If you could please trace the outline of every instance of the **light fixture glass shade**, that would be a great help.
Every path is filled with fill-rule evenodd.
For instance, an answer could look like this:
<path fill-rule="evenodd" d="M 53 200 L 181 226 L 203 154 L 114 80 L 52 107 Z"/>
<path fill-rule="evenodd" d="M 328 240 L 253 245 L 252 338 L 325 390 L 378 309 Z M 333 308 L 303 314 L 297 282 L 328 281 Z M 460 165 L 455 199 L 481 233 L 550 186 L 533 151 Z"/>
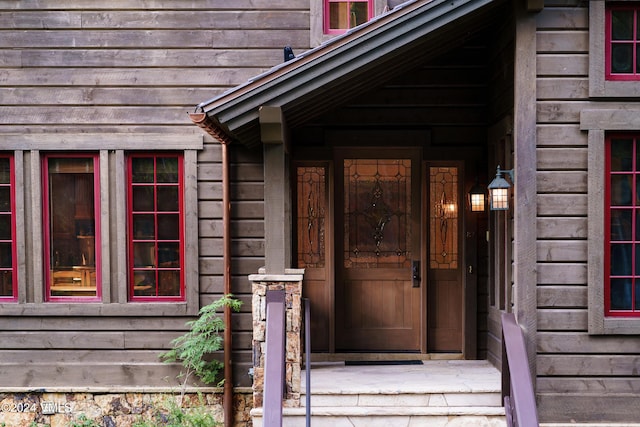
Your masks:
<path fill-rule="evenodd" d="M 485 192 L 482 186 L 476 183 L 471 189 L 469 193 L 469 199 L 470 207 L 472 212 L 483 212 L 485 209 Z"/>
<path fill-rule="evenodd" d="M 509 188 L 512 186 L 502 177 L 502 173 L 509 173 L 511 177 L 512 171 L 501 171 L 500 166 L 498 166 L 496 176 L 488 186 L 489 194 L 490 210 L 509 210 Z"/>
<path fill-rule="evenodd" d="M 495 189 L 490 189 L 490 210 L 509 210 L 508 189 L 506 188 L 497 188 Z"/>

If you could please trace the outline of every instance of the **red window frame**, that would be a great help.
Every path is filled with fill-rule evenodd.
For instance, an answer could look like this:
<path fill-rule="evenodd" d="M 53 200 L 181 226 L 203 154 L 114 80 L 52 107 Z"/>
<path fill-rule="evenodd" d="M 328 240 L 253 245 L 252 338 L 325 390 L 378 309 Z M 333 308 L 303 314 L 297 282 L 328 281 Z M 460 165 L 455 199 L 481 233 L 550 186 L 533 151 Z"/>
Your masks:
<path fill-rule="evenodd" d="M 43 156 L 42 163 L 43 185 L 43 193 L 44 255 L 45 289 L 45 301 L 50 302 L 94 302 L 102 300 L 101 272 L 100 215 L 100 186 L 99 179 L 100 175 L 99 164 L 99 153 L 50 153 Z M 51 250 L 52 234 L 50 225 L 51 213 L 49 170 L 49 159 L 91 159 L 93 164 L 93 209 L 94 215 L 92 229 L 94 238 L 95 280 L 96 291 L 94 296 L 69 295 L 69 296 L 52 295 L 52 257 Z"/>
<path fill-rule="evenodd" d="M 638 56 L 640 47 L 640 40 L 638 19 L 640 18 L 640 3 L 624 4 L 607 4 L 605 15 L 606 16 L 605 23 L 605 79 L 613 81 L 627 81 L 640 80 L 640 65 Z M 632 38 L 627 40 L 613 40 L 613 22 L 612 11 L 633 11 L 633 19 Z M 628 73 L 614 73 L 612 70 L 612 55 L 613 45 L 630 44 L 632 47 L 632 71 Z"/>
<path fill-rule="evenodd" d="M 347 8 L 350 8 L 353 3 L 367 3 L 367 22 L 374 17 L 374 4 L 373 0 L 324 0 L 323 5 L 323 29 L 325 34 L 340 34 L 344 33 L 356 25 L 351 25 L 350 17 L 347 18 L 349 22 L 346 28 L 331 28 L 331 5 L 337 3 L 346 3 Z"/>
<path fill-rule="evenodd" d="M 166 153 L 137 153 L 128 155 L 127 162 L 127 182 L 128 202 L 127 206 L 128 244 L 129 300 L 139 302 L 154 302 L 185 301 L 184 250 L 184 158 L 182 154 Z M 158 179 L 158 160 L 164 158 L 177 159 L 177 182 L 163 182 Z M 142 182 L 134 182 L 133 162 L 137 159 L 149 159 L 153 161 L 153 176 L 152 181 Z M 159 222 L 163 216 L 173 216 L 178 215 L 178 239 L 161 238 L 159 234 Z M 161 210 L 158 206 L 158 191 L 170 190 L 170 187 L 177 187 L 177 210 Z M 153 209 L 139 209 L 135 207 L 134 196 L 135 189 L 142 190 L 141 186 L 151 190 L 153 194 Z M 179 277 L 179 295 L 162 295 L 160 275 L 166 275 L 170 276 L 177 273 Z M 171 266 L 160 266 L 161 246 L 176 245 L 178 245 L 179 259 L 176 266 L 174 261 L 170 262 Z M 142 215 L 153 217 L 153 235 L 142 235 L 136 225 L 136 218 L 140 219 Z M 153 255 L 150 255 L 151 265 L 136 265 L 136 247 L 152 248 Z M 142 290 L 141 280 L 146 282 L 146 274 L 153 278 L 145 287 L 151 286 L 151 288 Z"/>
<path fill-rule="evenodd" d="M 18 280 L 17 267 L 16 223 L 15 208 L 15 180 L 14 159 L 12 155 L 4 154 L 0 154 L 0 160 L 8 162 L 9 171 L 8 182 L 2 182 L 5 180 L 0 180 L 0 190 L 2 195 L 9 198 L 8 203 L 8 208 L 3 205 L 7 202 L 0 199 L 0 217 L 9 217 L 8 220 L 10 231 L 10 236 L 0 236 L 0 244 L 5 245 L 10 245 L 10 262 L 5 264 L 0 263 L 0 288 L 4 293 L 4 288 L 8 283 L 11 290 L 11 295 L 0 295 L 0 302 L 16 302 L 18 297 L 17 292 L 17 284 Z"/>
<path fill-rule="evenodd" d="M 640 134 L 613 134 L 607 136 L 605 146 L 605 209 L 604 218 L 605 224 L 604 257 L 605 272 L 604 283 L 605 316 L 614 317 L 640 317 L 640 193 Z M 614 161 L 612 151 L 613 141 L 630 140 L 632 149 L 628 165 L 621 167 L 613 167 Z M 619 304 L 621 292 L 627 294 L 630 299 L 630 307 L 622 308 L 613 306 Z M 630 282 L 630 289 L 625 290 L 621 287 L 614 293 L 614 283 L 623 285 Z M 613 204 L 621 200 L 626 196 L 621 190 L 625 184 L 629 202 Z M 628 227 L 616 226 L 616 224 L 626 224 Z M 614 180 L 620 185 L 611 185 Z"/>

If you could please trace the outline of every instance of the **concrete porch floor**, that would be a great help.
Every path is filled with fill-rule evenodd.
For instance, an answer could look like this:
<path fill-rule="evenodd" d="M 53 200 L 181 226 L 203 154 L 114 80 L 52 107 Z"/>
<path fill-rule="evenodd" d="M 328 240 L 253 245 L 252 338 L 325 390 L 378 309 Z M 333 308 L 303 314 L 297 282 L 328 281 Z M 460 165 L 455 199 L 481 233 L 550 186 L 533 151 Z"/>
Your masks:
<path fill-rule="evenodd" d="M 486 360 L 425 360 L 422 365 L 347 365 L 343 362 L 311 362 L 311 385 L 313 394 L 335 393 L 348 394 L 373 393 L 388 394 L 471 393 L 499 393 L 501 389 L 501 373 Z M 304 392 L 306 379 L 304 370 L 302 376 L 302 391 Z"/>

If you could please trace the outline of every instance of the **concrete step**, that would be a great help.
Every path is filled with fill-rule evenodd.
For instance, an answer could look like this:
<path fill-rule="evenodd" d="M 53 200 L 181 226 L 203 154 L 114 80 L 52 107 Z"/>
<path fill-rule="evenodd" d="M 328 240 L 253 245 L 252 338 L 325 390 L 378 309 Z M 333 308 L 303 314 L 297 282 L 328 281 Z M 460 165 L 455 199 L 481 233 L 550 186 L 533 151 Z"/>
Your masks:
<path fill-rule="evenodd" d="M 499 372 L 485 361 L 443 361 L 414 366 L 346 366 L 342 364 L 311 365 L 311 422 L 313 427 L 493 427 L 502 427 L 506 425 L 501 399 L 501 381 Z M 301 407 L 283 409 L 283 427 L 304 426 L 306 412 L 305 379 L 303 371 Z M 262 427 L 262 408 L 255 408 L 252 413 L 254 427 Z"/>

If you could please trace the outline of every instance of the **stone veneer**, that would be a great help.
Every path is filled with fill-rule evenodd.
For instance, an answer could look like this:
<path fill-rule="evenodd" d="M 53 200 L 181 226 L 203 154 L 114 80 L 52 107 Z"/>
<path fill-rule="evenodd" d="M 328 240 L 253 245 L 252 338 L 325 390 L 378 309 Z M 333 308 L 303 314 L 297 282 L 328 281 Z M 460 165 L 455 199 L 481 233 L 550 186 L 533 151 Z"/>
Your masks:
<path fill-rule="evenodd" d="M 283 402 L 284 407 L 300 407 L 301 385 L 302 345 L 301 337 L 302 331 L 302 284 L 304 269 L 287 269 L 285 274 L 279 275 L 258 274 L 249 276 L 253 291 L 252 309 L 253 313 L 253 367 L 254 371 L 253 388 L 253 408 L 260 408 L 263 404 L 266 333 L 266 295 L 269 290 L 285 290 L 286 330 L 286 337 L 285 346 L 286 350 L 285 365 L 285 394 Z M 265 273 L 262 268 L 259 273 Z"/>
<path fill-rule="evenodd" d="M 167 406 L 167 399 L 173 398 L 180 399 L 180 394 L 164 392 L 106 392 L 102 393 L 92 392 L 0 392 L 0 426 L 13 427 L 67 427 L 71 425 L 86 425 L 79 422 L 82 417 L 92 421 L 97 425 L 108 427 L 128 427 L 142 420 L 151 420 Z M 184 395 L 181 407 L 188 408 L 205 405 L 223 426 L 222 390 L 200 392 L 189 392 Z M 251 389 L 235 390 L 234 397 L 235 427 L 252 427 L 250 412 L 252 405 Z"/>

